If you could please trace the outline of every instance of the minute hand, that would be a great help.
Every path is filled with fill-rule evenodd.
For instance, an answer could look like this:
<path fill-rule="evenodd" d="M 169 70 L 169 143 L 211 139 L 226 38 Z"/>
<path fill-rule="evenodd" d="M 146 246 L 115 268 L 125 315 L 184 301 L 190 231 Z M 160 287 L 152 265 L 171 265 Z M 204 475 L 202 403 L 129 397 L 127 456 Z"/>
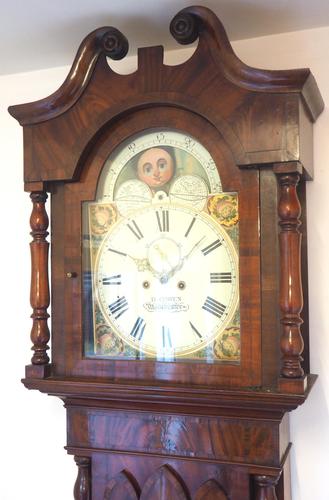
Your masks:
<path fill-rule="evenodd" d="M 186 262 L 184 261 L 187 260 L 193 252 L 194 250 L 198 248 L 201 243 L 205 238 L 205 236 L 203 236 L 192 248 L 182 259 L 182 262 Z"/>
<path fill-rule="evenodd" d="M 166 274 L 166 278 L 167 280 L 173 276 L 180 270 L 181 270 L 185 262 L 198 247 L 204 239 L 205 237 L 204 235 L 191 249 L 187 254 L 183 257 L 182 258 L 178 264 L 178 265 L 173 268 L 167 273 Z"/>

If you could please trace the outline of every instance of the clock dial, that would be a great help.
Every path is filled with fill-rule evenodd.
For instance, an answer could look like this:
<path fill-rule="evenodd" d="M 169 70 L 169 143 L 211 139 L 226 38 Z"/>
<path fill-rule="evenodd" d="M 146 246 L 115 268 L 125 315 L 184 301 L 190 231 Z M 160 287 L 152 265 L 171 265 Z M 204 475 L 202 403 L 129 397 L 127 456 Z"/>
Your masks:
<path fill-rule="evenodd" d="M 93 356 L 118 357 L 129 359 L 149 358 L 170 361 L 174 360 L 225 361 L 239 362 L 239 346 L 240 326 L 238 292 L 238 199 L 236 193 L 223 193 L 221 182 L 216 165 L 211 155 L 197 139 L 179 130 L 153 129 L 135 135 L 118 146 L 106 160 L 98 183 L 95 202 L 84 203 L 85 281 L 89 287 L 85 289 L 86 303 L 92 306 L 85 308 L 85 354 Z M 222 349 L 222 337 L 233 327 L 237 340 L 235 352 L 229 355 Z"/>
<path fill-rule="evenodd" d="M 135 212 L 133 217 L 121 218 L 107 234 L 98 252 L 95 269 L 94 288 L 97 303 L 110 329 L 126 343 L 146 355 L 160 359 L 171 359 L 188 355 L 212 343 L 229 324 L 236 310 L 238 299 L 238 270 L 237 257 L 233 244 L 225 231 L 208 214 L 186 207 L 172 204 L 167 206 L 150 206 Z"/>

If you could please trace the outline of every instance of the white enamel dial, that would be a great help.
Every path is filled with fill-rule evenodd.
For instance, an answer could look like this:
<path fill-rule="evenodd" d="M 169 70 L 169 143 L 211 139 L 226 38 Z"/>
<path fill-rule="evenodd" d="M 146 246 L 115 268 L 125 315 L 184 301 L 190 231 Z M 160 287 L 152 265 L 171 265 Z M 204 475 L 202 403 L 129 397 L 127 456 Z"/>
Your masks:
<path fill-rule="evenodd" d="M 94 288 L 97 302 L 108 325 L 122 340 L 139 351 L 160 359 L 171 359 L 193 353 L 209 344 L 229 325 L 237 306 L 238 296 L 238 262 L 234 247 L 226 232 L 207 214 L 186 206 L 157 204 L 142 208 L 129 217 L 120 219 L 111 229 L 105 238 L 98 252 L 94 277 Z"/>

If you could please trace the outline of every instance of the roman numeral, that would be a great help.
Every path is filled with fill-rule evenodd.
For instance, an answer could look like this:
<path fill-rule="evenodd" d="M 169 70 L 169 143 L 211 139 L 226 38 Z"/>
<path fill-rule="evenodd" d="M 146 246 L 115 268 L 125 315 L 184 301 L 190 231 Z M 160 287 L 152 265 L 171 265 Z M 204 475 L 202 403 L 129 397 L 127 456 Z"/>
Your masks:
<path fill-rule="evenodd" d="M 132 220 L 130 225 L 128 222 L 127 226 L 132 232 L 136 237 L 139 240 L 143 238 L 143 235 L 140 229 L 134 220 Z"/>
<path fill-rule="evenodd" d="M 214 299 L 208 296 L 202 308 L 212 314 L 218 317 L 218 318 L 222 318 L 221 317 L 225 311 L 226 307 L 222 304 Z"/>
<path fill-rule="evenodd" d="M 124 256 L 127 256 L 127 254 L 123 252 L 113 249 L 108 247 L 108 251 L 110 251 L 117 254 Z"/>
<path fill-rule="evenodd" d="M 189 234 L 196 220 L 196 217 L 194 217 L 191 222 L 184 236 L 187 237 Z"/>
<path fill-rule="evenodd" d="M 172 348 L 172 344 L 171 337 L 170 333 L 169 328 L 162 326 L 162 342 L 163 348 Z"/>
<path fill-rule="evenodd" d="M 102 280 L 102 284 L 105 285 L 120 285 L 122 284 L 121 279 L 121 274 L 117 274 L 119 275 L 115 275 L 108 277 L 104 277 Z"/>
<path fill-rule="evenodd" d="M 201 250 L 204 255 L 205 256 L 209 254 L 211 252 L 216 249 L 220 246 L 222 245 L 221 241 L 219 238 L 212 243 L 208 245 L 208 246 Z"/>
<path fill-rule="evenodd" d="M 210 273 L 210 283 L 231 283 L 232 281 L 232 273 L 230 272 L 224 272 L 222 273 Z"/>
<path fill-rule="evenodd" d="M 167 210 L 162 210 L 161 212 L 157 211 L 156 210 L 156 214 L 158 225 L 160 232 L 168 232 L 169 230 L 169 211 Z"/>
<path fill-rule="evenodd" d="M 189 322 L 191 327 L 194 332 L 198 337 L 198 338 L 202 339 L 202 335 L 200 333 L 192 323 L 193 322 Z"/>
<path fill-rule="evenodd" d="M 130 335 L 136 339 L 136 337 L 139 341 L 142 339 L 146 325 L 146 324 L 143 318 L 139 317 L 138 317 L 130 333 Z"/>
<path fill-rule="evenodd" d="M 109 305 L 109 309 L 111 314 L 114 315 L 116 314 L 115 319 L 117 319 L 128 310 L 128 303 L 125 297 L 124 296 L 119 298 L 111 304 Z"/>

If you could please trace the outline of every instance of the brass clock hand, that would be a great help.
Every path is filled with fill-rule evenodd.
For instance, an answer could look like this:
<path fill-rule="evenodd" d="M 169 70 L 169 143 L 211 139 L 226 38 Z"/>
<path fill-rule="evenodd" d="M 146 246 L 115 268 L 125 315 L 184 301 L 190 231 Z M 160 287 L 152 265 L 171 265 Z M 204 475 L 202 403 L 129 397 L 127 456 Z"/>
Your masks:
<path fill-rule="evenodd" d="M 180 270 L 181 270 L 185 262 L 191 255 L 199 246 L 204 239 L 205 237 L 204 235 L 192 248 L 180 261 L 179 263 L 166 273 L 163 273 L 160 278 L 161 283 L 166 283 L 172 277 Z"/>
<path fill-rule="evenodd" d="M 161 273 L 155 270 L 151 265 L 148 258 L 136 258 L 129 254 L 125 254 L 128 255 L 126 256 L 132 259 L 135 263 L 139 272 L 150 271 L 154 277 L 158 279 L 162 282 L 164 282 L 160 279 L 163 277 L 164 273 Z"/>
<path fill-rule="evenodd" d="M 182 259 L 183 262 L 188 259 L 195 249 L 197 249 L 202 241 L 206 238 L 205 237 L 204 235 L 192 248 Z"/>
<path fill-rule="evenodd" d="M 159 245 L 155 245 L 154 247 L 156 251 L 157 250 L 160 255 L 162 259 L 162 260 L 166 260 L 168 263 L 168 259 L 167 256 L 161 249 Z"/>
<path fill-rule="evenodd" d="M 149 270 L 152 272 L 152 269 L 149 262 L 147 258 L 136 258 L 129 254 L 125 254 L 128 255 L 126 256 L 133 260 L 137 267 L 137 270 L 141 272 Z"/>

